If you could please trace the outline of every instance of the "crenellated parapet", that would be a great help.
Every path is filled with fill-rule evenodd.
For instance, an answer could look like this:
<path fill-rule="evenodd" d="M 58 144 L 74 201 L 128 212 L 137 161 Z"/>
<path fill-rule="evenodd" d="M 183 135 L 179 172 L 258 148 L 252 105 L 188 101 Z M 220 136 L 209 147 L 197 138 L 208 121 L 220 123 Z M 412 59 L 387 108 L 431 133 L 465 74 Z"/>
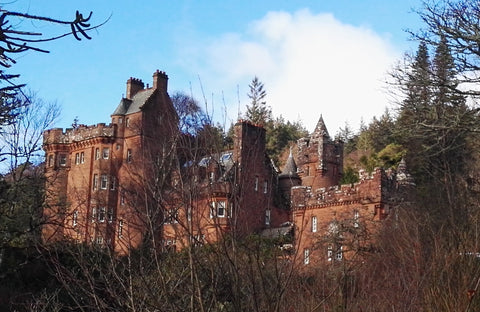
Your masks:
<path fill-rule="evenodd" d="M 292 208 L 295 210 L 302 210 L 308 207 L 327 207 L 348 204 L 355 202 L 362 203 L 387 202 L 395 198 L 398 188 L 397 173 L 394 171 L 385 172 L 382 168 L 377 168 L 370 174 L 362 170 L 359 174 L 360 179 L 359 182 L 353 184 L 337 185 L 317 189 L 313 189 L 308 186 L 297 186 L 292 188 Z"/>
<path fill-rule="evenodd" d="M 111 124 L 107 125 L 104 123 L 100 123 L 92 126 L 81 125 L 74 129 L 70 128 L 66 129 L 64 132 L 62 128 L 56 128 L 44 131 L 44 145 L 53 144 L 67 144 L 79 142 L 88 140 L 96 138 L 114 138 L 115 132 L 115 125 Z"/>

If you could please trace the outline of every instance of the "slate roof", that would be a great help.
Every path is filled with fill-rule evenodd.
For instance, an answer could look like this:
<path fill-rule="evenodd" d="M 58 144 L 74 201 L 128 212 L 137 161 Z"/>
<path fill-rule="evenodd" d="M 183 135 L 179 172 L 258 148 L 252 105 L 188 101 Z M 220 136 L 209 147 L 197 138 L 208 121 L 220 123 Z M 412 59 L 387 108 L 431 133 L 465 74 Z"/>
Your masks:
<path fill-rule="evenodd" d="M 314 131 L 312 137 L 318 138 L 319 137 L 329 137 L 329 134 L 323 119 L 322 115 L 321 115 Z"/>
<path fill-rule="evenodd" d="M 290 178 L 294 177 L 297 178 L 299 177 L 297 173 L 297 167 L 292 154 L 292 150 L 290 148 L 290 153 L 284 168 L 282 172 L 279 176 L 279 178 L 289 177 Z"/>
<path fill-rule="evenodd" d="M 131 100 L 130 99 L 122 98 L 119 104 L 115 110 L 111 115 L 125 115 L 135 113 L 141 111 L 142 106 L 145 104 L 152 95 L 155 90 L 151 87 L 150 89 L 142 90 L 135 94 Z"/>

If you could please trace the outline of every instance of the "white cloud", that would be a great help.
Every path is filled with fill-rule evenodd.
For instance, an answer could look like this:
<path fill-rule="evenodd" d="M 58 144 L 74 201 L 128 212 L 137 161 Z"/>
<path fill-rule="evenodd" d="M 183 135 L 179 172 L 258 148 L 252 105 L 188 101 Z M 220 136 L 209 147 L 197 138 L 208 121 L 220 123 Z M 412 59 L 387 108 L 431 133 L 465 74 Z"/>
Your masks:
<path fill-rule="evenodd" d="M 351 126 L 357 127 L 362 117 L 367 123 L 374 116 L 379 116 L 387 105 L 387 96 L 384 92 L 386 72 L 399 56 L 394 50 L 386 38 L 365 27 L 358 27 L 342 23 L 330 14 L 314 14 L 305 9 L 292 14 L 285 12 L 269 12 L 260 20 L 252 22 L 245 34 L 225 34 L 218 38 L 204 40 L 205 44 L 197 51 L 195 62 L 200 76 L 215 88 L 217 94 L 224 92 L 227 103 L 235 103 L 228 108 L 230 119 L 236 119 L 237 105 L 237 85 L 240 86 L 240 105 L 242 110 L 248 102 L 246 95 L 249 83 L 255 75 L 264 83 L 267 91 L 267 102 L 272 108 L 275 116 L 283 115 L 287 120 L 302 120 L 307 129 L 312 131 L 321 113 L 332 135 L 348 121 Z"/>

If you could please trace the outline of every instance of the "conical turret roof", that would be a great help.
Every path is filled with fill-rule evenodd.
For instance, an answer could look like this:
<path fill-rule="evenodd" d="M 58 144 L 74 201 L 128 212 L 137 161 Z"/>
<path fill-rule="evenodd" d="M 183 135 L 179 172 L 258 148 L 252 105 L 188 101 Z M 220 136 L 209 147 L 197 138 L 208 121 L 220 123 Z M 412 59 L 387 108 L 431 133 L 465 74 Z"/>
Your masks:
<path fill-rule="evenodd" d="M 299 177 L 297 173 L 297 166 L 293 157 L 292 153 L 292 149 L 290 147 L 290 153 L 284 168 L 283 169 L 282 173 L 278 176 L 281 178 L 286 177 L 292 178 L 297 178 Z"/>
<path fill-rule="evenodd" d="M 315 129 L 312 135 L 312 137 L 316 137 L 317 138 L 322 136 L 325 137 L 329 137 L 329 134 L 322 116 L 321 114 L 318 122 Z"/>

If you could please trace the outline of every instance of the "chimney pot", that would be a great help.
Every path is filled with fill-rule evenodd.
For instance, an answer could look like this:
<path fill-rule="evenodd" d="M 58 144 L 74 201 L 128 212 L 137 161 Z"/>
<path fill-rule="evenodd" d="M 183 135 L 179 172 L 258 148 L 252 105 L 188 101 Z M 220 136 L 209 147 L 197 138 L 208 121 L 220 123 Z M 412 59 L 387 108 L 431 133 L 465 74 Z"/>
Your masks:
<path fill-rule="evenodd" d="M 153 77 L 153 89 L 159 89 L 162 91 L 167 92 L 168 82 L 168 76 L 165 72 L 157 70 L 154 72 Z"/>
<path fill-rule="evenodd" d="M 126 98 L 128 99 L 132 99 L 135 94 L 144 89 L 144 83 L 139 79 L 130 77 L 127 81 Z"/>

